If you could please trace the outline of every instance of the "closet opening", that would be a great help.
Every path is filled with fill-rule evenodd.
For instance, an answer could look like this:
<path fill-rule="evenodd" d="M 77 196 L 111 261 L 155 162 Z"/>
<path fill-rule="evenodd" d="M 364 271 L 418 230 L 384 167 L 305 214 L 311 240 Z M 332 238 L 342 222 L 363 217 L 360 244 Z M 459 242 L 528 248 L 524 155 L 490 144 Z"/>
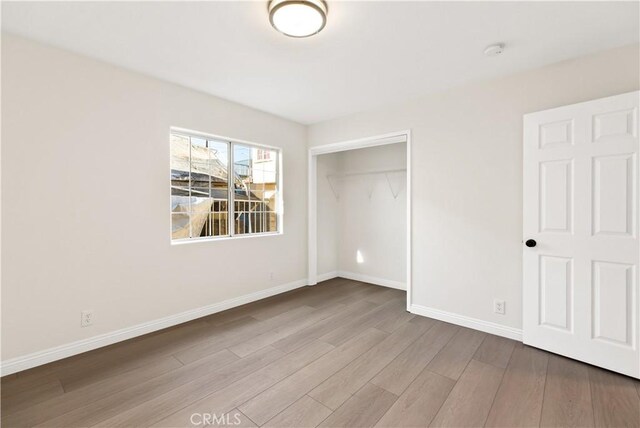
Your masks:
<path fill-rule="evenodd" d="M 336 277 L 340 277 L 407 291 L 407 311 L 411 306 L 411 234 L 410 131 L 404 131 L 391 134 L 313 147 L 309 151 L 309 249 L 308 284 L 312 285 Z"/>

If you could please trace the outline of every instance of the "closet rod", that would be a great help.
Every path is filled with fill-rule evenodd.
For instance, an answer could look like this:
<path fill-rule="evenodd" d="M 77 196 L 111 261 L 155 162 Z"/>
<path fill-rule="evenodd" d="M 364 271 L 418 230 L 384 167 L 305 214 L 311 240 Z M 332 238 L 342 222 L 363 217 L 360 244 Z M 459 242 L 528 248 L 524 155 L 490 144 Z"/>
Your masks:
<path fill-rule="evenodd" d="M 405 172 L 408 170 L 405 168 L 401 169 L 378 170 L 372 171 L 366 171 L 350 173 L 334 174 L 330 174 L 326 176 L 329 178 L 340 178 L 352 176 L 370 175 L 381 174 L 394 173 L 401 172 Z"/>

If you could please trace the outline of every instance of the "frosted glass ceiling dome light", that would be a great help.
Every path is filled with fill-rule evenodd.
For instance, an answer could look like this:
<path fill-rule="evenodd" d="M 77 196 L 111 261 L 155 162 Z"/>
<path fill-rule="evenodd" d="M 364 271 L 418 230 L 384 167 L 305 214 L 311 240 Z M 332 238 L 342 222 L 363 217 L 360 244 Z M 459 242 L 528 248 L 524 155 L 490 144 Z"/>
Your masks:
<path fill-rule="evenodd" d="M 271 24 L 276 30 L 288 36 L 300 38 L 310 36 L 316 34 L 322 30 L 326 24 L 327 6 L 323 0 L 271 0 L 269 4 L 269 16 Z"/>

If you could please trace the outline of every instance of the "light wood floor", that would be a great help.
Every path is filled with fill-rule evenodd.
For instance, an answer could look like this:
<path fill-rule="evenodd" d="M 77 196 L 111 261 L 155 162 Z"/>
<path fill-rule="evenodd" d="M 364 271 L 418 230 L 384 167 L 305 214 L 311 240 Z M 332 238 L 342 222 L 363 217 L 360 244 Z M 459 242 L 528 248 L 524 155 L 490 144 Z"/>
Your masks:
<path fill-rule="evenodd" d="M 406 313 L 404 292 L 336 278 L 315 287 L 304 288 L 136 339 L 13 375 L 2 379 L 2 426 L 7 427 L 47 426 L 64 427 L 109 426 L 133 427 L 148 426 L 171 427 L 202 426 L 202 420 L 218 427 L 223 418 L 232 426 L 306 427 L 413 426 L 580 426 L 640 427 L 640 382 L 488 334 Z"/>

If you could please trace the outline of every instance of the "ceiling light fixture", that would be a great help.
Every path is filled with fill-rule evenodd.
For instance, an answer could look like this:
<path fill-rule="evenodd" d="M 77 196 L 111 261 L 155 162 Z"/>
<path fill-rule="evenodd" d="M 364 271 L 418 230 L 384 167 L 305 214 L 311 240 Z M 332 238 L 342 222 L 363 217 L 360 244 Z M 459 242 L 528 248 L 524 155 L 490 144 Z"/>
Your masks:
<path fill-rule="evenodd" d="M 316 34 L 322 30 L 326 24 L 327 6 L 323 0 L 271 0 L 269 4 L 269 18 L 272 26 L 278 31 L 290 37 L 302 38 Z"/>

